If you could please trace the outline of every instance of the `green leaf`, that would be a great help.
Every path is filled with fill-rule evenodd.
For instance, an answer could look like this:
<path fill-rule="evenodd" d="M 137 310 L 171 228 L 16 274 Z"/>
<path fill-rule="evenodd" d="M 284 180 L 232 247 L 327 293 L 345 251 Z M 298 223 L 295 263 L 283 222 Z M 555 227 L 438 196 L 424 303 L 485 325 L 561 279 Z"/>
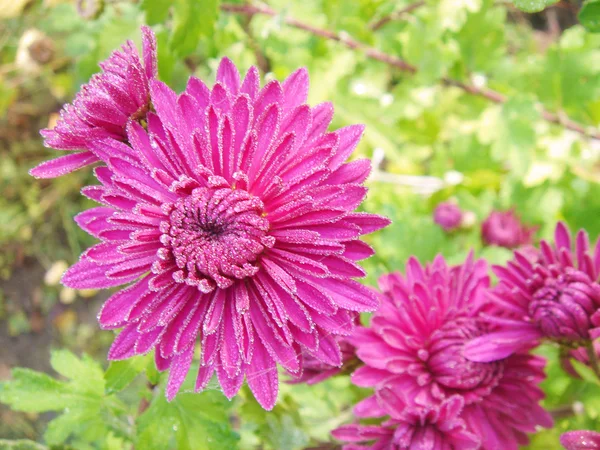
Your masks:
<path fill-rule="evenodd" d="M 590 367 L 574 359 L 571 359 L 571 363 L 576 372 L 581 376 L 581 378 L 587 382 L 595 384 L 600 386 L 600 381 L 598 377 Z"/>
<path fill-rule="evenodd" d="M 69 379 L 64 381 L 55 379 L 46 374 L 28 369 L 18 368 L 12 370 L 12 379 L 0 384 L 0 402 L 8 404 L 15 410 L 29 412 L 59 411 L 63 413 L 49 423 L 45 435 L 48 444 L 58 446 L 72 438 L 75 448 L 86 448 L 87 443 L 103 442 L 110 431 L 122 437 L 128 435 L 127 424 L 120 418 L 127 412 L 119 398 L 104 395 L 104 373 L 99 364 L 86 355 L 81 358 L 66 350 L 52 351 L 51 365 L 60 374 Z"/>
<path fill-rule="evenodd" d="M 468 14 L 478 12 L 481 8 L 482 4 L 482 0 L 441 0 L 438 6 L 441 26 L 444 29 L 448 29 L 454 31 L 459 31 L 463 26 L 467 19 Z"/>
<path fill-rule="evenodd" d="M 530 13 L 538 12 L 543 10 L 547 7 L 557 2 L 559 0 L 514 0 L 515 6 L 523 11 Z"/>
<path fill-rule="evenodd" d="M 596 33 L 600 32 L 600 0 L 587 0 L 583 5 L 578 15 L 579 21 L 588 31 Z"/>
<path fill-rule="evenodd" d="M 103 438 L 106 431 L 106 425 L 96 409 L 84 408 L 82 409 L 74 408 L 68 410 L 63 414 L 51 421 L 48 425 L 44 435 L 46 442 L 50 445 L 59 445 L 67 441 L 70 436 L 75 434 L 85 438 L 86 441 L 92 442 Z"/>
<path fill-rule="evenodd" d="M 146 23 L 149 25 L 153 25 L 161 23 L 165 21 L 168 17 L 169 9 L 172 3 L 172 0 L 143 0 L 141 4 L 141 9 L 145 12 L 146 16 Z"/>
<path fill-rule="evenodd" d="M 210 36 L 213 32 L 219 9 L 219 0 L 176 0 L 173 5 L 173 32 L 170 42 L 170 46 L 174 53 L 180 57 L 184 57 L 195 51 L 201 36 Z"/>
<path fill-rule="evenodd" d="M 121 361 L 112 361 L 104 376 L 106 383 L 106 393 L 110 394 L 115 392 L 119 392 L 129 385 L 148 365 L 148 357 L 140 356 Z"/>
<path fill-rule="evenodd" d="M 103 383 L 104 374 L 100 365 L 90 357 L 84 354 L 81 359 L 76 356 L 71 352 L 64 349 L 51 351 L 50 364 L 55 371 L 64 376 L 70 379 L 75 380 L 82 378 L 94 383 L 98 382 Z"/>
<path fill-rule="evenodd" d="M 534 100 L 528 96 L 517 96 L 510 99 L 501 106 L 497 105 L 488 108 L 481 116 L 481 124 L 477 132 L 480 141 L 485 144 L 491 144 L 492 156 L 495 160 L 504 164 L 511 170 L 511 174 L 516 177 L 523 177 L 527 172 L 536 148 L 536 140 L 535 123 L 539 117 L 539 113 L 535 106 Z"/>
<path fill-rule="evenodd" d="M 200 448 L 208 448 L 218 450 L 222 450 L 235 448 L 239 437 L 232 429 L 229 418 L 229 411 L 231 404 L 222 393 L 216 390 L 208 390 L 199 394 L 185 392 L 193 390 L 194 370 L 190 370 L 190 375 L 184 384 L 180 392 L 172 402 L 167 402 L 163 392 L 164 388 L 160 388 L 149 407 L 137 421 L 137 442 L 136 447 L 152 450 L 161 450 L 167 448 L 176 448 L 180 450 L 192 450 Z"/>
<path fill-rule="evenodd" d="M 69 391 L 65 382 L 58 381 L 46 374 L 28 369 L 24 368 L 16 368 L 12 370 L 12 380 L 4 382 L 0 384 L 0 402 L 10 405 L 15 410 L 29 412 L 42 412 L 62 409 L 71 402 L 68 397 Z"/>
<path fill-rule="evenodd" d="M 45 446 L 33 441 L 24 439 L 16 440 L 10 440 L 0 439 L 0 450 L 48 450 L 48 447 Z"/>

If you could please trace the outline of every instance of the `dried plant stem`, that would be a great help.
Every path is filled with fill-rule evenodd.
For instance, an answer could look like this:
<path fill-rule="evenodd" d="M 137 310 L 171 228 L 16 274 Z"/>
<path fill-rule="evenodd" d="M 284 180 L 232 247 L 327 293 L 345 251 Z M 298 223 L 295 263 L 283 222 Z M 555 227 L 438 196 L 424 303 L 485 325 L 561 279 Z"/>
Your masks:
<path fill-rule="evenodd" d="M 371 30 L 375 31 L 379 29 L 388 23 L 397 20 L 403 16 L 417 9 L 425 4 L 425 1 L 418 1 L 396 11 L 382 18 L 375 22 L 370 26 Z"/>
<path fill-rule="evenodd" d="M 138 417 L 142 415 L 147 409 L 150 405 L 150 401 L 145 397 L 142 397 L 139 404 L 137 413 Z M 155 389 L 157 385 L 148 381 L 147 386 L 149 390 L 153 395 L 154 393 L 154 389 Z"/>
<path fill-rule="evenodd" d="M 400 58 L 384 53 L 379 50 L 361 43 L 353 39 L 349 35 L 315 27 L 300 21 L 292 17 L 287 16 L 282 19 L 288 25 L 306 31 L 316 36 L 338 42 L 351 49 L 360 50 L 368 57 L 408 73 L 415 73 L 419 69 Z M 592 138 L 600 140 L 600 131 L 592 127 L 586 127 L 570 119 L 564 115 L 541 109 L 541 117 L 546 121 L 560 125 L 567 129 Z M 479 87 L 446 77 L 441 79 L 443 84 L 461 89 L 469 94 L 482 97 L 499 104 L 507 102 L 507 97 L 496 91 L 483 87 Z M 266 6 L 243 5 L 224 3 L 220 6 L 223 11 L 250 16 L 257 15 L 277 16 L 278 12 Z"/>

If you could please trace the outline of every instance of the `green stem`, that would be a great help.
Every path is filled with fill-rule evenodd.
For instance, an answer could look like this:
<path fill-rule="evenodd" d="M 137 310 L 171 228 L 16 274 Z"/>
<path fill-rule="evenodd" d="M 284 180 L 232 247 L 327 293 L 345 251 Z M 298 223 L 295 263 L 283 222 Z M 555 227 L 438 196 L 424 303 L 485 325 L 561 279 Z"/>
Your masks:
<path fill-rule="evenodd" d="M 590 362 L 590 366 L 596 375 L 599 380 L 600 380 L 600 367 L 597 355 L 592 341 L 591 341 L 586 345 L 586 349 Z"/>

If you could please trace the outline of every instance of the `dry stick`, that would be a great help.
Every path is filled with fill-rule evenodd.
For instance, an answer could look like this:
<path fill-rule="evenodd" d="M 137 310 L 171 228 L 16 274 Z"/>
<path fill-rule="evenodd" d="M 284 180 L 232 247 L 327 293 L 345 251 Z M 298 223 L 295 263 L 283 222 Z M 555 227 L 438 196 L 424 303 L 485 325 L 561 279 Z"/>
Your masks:
<path fill-rule="evenodd" d="M 270 62 L 266 56 L 261 50 L 252 33 L 250 24 L 253 17 L 252 15 L 248 15 L 241 25 L 246 34 L 248 39 L 248 43 L 250 47 L 254 53 L 257 63 L 258 67 L 262 74 L 265 74 L 271 71 L 271 66 Z"/>
<path fill-rule="evenodd" d="M 370 26 L 371 30 L 375 31 L 379 29 L 391 21 L 397 20 L 405 14 L 409 13 L 424 5 L 426 1 L 418 1 L 417 3 L 410 4 L 405 7 L 390 14 L 382 18 Z"/>
<path fill-rule="evenodd" d="M 337 33 L 327 30 L 314 27 L 290 17 L 282 18 L 286 24 L 296 28 L 304 30 L 314 35 L 338 42 L 351 49 L 361 50 L 368 57 L 382 62 L 388 65 L 413 74 L 417 72 L 416 67 L 397 57 L 382 52 L 372 47 L 367 46 L 353 39 L 344 33 Z M 587 129 L 582 125 L 561 114 L 557 114 L 541 109 L 541 117 L 546 121 L 560 125 L 574 132 L 600 140 L 600 131 L 591 127 Z M 501 104 L 507 101 L 506 96 L 494 90 L 482 87 L 478 87 L 443 76 L 442 83 L 448 86 L 454 86 L 472 95 L 483 97 L 495 103 Z M 277 12 L 265 6 L 257 6 L 230 4 L 225 3 L 220 6 L 223 11 L 251 16 L 257 14 L 272 16 L 278 16 Z"/>
<path fill-rule="evenodd" d="M 150 405 L 150 401 L 144 397 L 142 397 L 139 404 L 138 409 L 137 415 L 138 417 L 142 415 L 147 409 Z M 154 389 L 155 389 L 157 385 L 148 381 L 147 386 L 151 393 L 154 394 Z"/>

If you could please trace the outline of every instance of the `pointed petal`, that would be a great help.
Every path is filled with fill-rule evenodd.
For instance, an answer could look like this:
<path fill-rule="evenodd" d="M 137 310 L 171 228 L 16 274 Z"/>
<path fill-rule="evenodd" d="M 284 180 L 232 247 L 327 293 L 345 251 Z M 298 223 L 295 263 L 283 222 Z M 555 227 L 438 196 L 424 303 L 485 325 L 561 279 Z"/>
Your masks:
<path fill-rule="evenodd" d="M 524 348 L 531 347 L 542 337 L 541 333 L 537 328 L 532 325 L 523 324 L 522 328 L 518 330 L 495 332 L 473 339 L 464 346 L 463 354 L 465 358 L 475 362 L 490 362 L 503 359 Z"/>
<path fill-rule="evenodd" d="M 184 381 L 189 370 L 194 352 L 194 346 L 190 345 L 183 353 L 174 357 L 168 379 L 166 390 L 166 396 L 168 401 L 171 401 L 176 395 Z"/>
<path fill-rule="evenodd" d="M 225 86 L 233 96 L 237 96 L 240 86 L 240 76 L 236 66 L 228 57 L 222 58 L 218 68 L 217 75 L 217 82 L 219 82 Z"/>
<path fill-rule="evenodd" d="M 98 159 L 95 155 L 88 151 L 84 151 L 63 156 L 44 162 L 33 168 L 29 172 L 29 174 L 36 178 L 53 178 L 70 173 L 83 167 L 98 161 Z"/>
<path fill-rule="evenodd" d="M 307 101 L 309 85 L 309 78 L 307 68 L 300 68 L 290 75 L 283 83 L 283 97 L 284 107 L 289 108 L 290 109 L 303 104 Z"/>
<path fill-rule="evenodd" d="M 277 398 L 278 388 L 278 381 L 277 368 L 275 363 L 260 340 L 255 340 L 254 352 L 251 363 L 247 365 L 246 371 L 248 384 L 255 397 L 261 406 L 266 410 L 271 410 L 274 406 Z"/>

